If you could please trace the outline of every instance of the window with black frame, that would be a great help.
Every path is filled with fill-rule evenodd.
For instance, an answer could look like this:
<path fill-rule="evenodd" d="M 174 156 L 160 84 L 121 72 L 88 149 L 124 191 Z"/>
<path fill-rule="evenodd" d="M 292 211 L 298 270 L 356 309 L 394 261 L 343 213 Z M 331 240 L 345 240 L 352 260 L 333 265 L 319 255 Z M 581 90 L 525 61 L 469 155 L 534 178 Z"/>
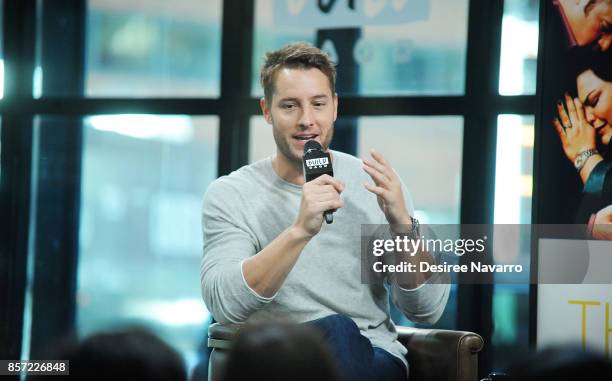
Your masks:
<path fill-rule="evenodd" d="M 82 119 L 83 139 L 79 241 L 79 259 L 76 324 L 81 336 L 93 333 L 109 325 L 138 323 L 149 327 L 181 352 L 191 368 L 198 359 L 197 350 L 205 340 L 205 330 L 210 317 L 202 302 L 199 284 L 199 266 L 201 255 L 201 200 L 206 187 L 217 175 L 219 117 L 215 115 L 168 115 L 137 113 L 88 115 Z M 85 57 L 85 97 L 201 97 L 219 97 L 220 85 L 222 1 L 161 1 L 144 3 L 135 1 L 91 0 L 87 3 Z"/>
<path fill-rule="evenodd" d="M 534 115 L 498 114 L 497 120 L 496 169 L 494 211 L 494 224 L 529 224 L 533 221 L 531 215 L 532 205 L 533 173 L 535 122 Z M 539 30 L 539 16 L 540 0 L 529 1 L 507 0 L 504 4 L 501 44 L 499 76 L 499 95 L 535 95 Z M 528 349 L 529 341 L 529 285 L 518 281 L 509 274 L 504 274 L 496 280 L 493 292 L 492 312 L 493 330 L 491 342 L 493 349 L 493 366 L 499 370 L 506 368 L 516 357 L 517 352 Z M 522 233 L 515 239 L 516 247 L 511 249 L 514 254 L 514 258 L 493 258 L 496 263 L 520 262 L 526 270 L 530 268 L 531 252 L 531 235 L 526 233 L 530 229 L 519 229 Z M 518 37 L 523 43 L 515 44 Z"/>
<path fill-rule="evenodd" d="M 47 352 L 49 346 L 73 329 L 82 337 L 107 329 L 135 324 L 147 327 L 179 351 L 190 368 L 198 362 L 198 350 L 204 343 L 210 316 L 203 303 L 199 286 L 201 250 L 201 201 L 208 184 L 217 177 L 219 115 L 207 114 L 207 102 L 220 94 L 222 0 L 208 0 L 204 8 L 199 1 L 91 1 L 32 2 L 36 9 L 23 8 L 35 21 L 35 40 L 31 47 L 35 64 L 31 75 L 33 104 L 53 103 L 61 106 L 49 108 L 34 106 L 24 112 L 24 118 L 30 118 L 33 126 L 32 174 L 34 199 L 31 226 L 32 241 L 29 252 L 22 350 L 23 358 L 35 358 Z M 186 100 L 187 106 L 172 109 L 173 98 Z"/>

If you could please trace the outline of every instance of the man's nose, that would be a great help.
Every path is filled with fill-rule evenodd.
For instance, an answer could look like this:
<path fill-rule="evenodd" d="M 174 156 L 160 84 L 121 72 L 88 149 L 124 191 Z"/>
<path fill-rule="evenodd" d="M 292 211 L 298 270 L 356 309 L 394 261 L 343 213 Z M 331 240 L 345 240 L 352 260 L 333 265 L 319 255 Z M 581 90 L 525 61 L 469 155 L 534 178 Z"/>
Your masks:
<path fill-rule="evenodd" d="M 612 43 L 612 34 L 606 34 L 599 38 L 598 43 L 599 47 L 601 51 L 607 51 Z"/>
<path fill-rule="evenodd" d="M 314 114 L 312 109 L 310 106 L 306 106 L 305 108 L 304 106 L 299 122 L 300 126 L 306 128 L 311 126 L 314 125 Z"/>

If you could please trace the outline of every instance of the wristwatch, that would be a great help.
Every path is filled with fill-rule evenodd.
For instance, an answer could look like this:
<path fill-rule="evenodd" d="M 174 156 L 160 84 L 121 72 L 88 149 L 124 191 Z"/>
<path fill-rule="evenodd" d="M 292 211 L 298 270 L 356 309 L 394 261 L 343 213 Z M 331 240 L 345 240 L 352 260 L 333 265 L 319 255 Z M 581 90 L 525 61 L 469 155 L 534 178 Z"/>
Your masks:
<path fill-rule="evenodd" d="M 591 148 L 593 149 L 588 149 L 583 151 L 579 153 L 574 161 L 574 165 L 577 171 L 578 171 L 579 173 L 586 163 L 587 160 L 592 156 L 598 154 L 598 150 Z"/>
<path fill-rule="evenodd" d="M 411 225 L 411 230 L 407 235 L 414 239 L 418 238 L 420 235 L 420 226 L 419 221 L 415 218 L 411 216 L 410 216 L 412 227 Z"/>

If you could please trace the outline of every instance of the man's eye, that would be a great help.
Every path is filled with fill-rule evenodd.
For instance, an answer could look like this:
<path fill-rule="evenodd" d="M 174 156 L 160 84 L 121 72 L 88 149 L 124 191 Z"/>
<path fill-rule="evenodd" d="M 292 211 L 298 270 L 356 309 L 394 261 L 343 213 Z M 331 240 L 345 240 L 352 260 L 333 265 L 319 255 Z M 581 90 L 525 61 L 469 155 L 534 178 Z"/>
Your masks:
<path fill-rule="evenodd" d="M 325 106 L 325 103 L 321 102 L 314 103 L 314 106 L 317 107 L 321 107 Z"/>
<path fill-rule="evenodd" d="M 296 106 L 293 104 L 286 104 L 282 105 L 283 110 L 284 109 L 288 109 L 289 110 L 294 108 Z"/>

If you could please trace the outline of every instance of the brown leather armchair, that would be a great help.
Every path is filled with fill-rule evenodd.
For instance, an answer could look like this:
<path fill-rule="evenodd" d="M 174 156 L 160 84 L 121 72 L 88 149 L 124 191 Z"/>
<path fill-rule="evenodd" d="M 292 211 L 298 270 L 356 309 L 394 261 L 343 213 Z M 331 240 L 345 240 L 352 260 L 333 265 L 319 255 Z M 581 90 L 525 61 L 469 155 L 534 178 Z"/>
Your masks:
<path fill-rule="evenodd" d="M 410 381 L 476 381 L 478 377 L 478 354 L 483 346 L 483 339 L 477 334 L 470 332 L 430 329 L 421 329 L 397 326 L 400 341 L 408 350 L 408 360 L 410 368 Z M 220 381 L 223 369 L 231 343 L 238 329 L 238 325 L 223 325 L 216 323 L 210 326 L 208 337 L 208 346 L 213 349 L 210 357 L 208 381 Z"/>

